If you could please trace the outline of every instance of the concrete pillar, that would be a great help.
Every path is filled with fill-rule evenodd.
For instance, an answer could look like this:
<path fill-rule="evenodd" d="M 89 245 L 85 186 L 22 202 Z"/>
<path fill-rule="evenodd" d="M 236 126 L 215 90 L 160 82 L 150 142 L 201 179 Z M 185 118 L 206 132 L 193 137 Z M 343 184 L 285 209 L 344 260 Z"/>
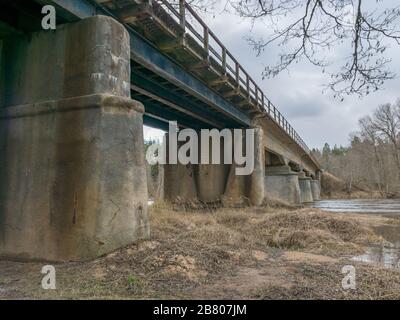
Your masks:
<path fill-rule="evenodd" d="M 265 173 L 265 189 L 267 198 L 280 200 L 292 205 L 299 205 L 301 202 L 299 181 L 297 173 L 292 171 L 289 166 L 275 166 L 273 167 L 267 167 Z"/>
<path fill-rule="evenodd" d="M 311 178 L 306 176 L 304 172 L 300 172 L 298 176 L 299 183 L 300 189 L 300 194 L 301 202 L 304 203 L 311 202 L 313 201 L 313 197 L 311 187 L 311 182 L 310 184 Z"/>
<path fill-rule="evenodd" d="M 264 184 L 265 184 L 264 178 L 265 176 L 265 156 L 263 140 L 263 129 L 260 127 L 255 127 L 254 138 L 254 170 L 251 176 L 250 200 L 252 204 L 257 206 L 262 204 L 264 200 L 265 196 Z"/>
<path fill-rule="evenodd" d="M 164 165 L 164 194 L 165 200 L 172 202 L 179 202 L 194 201 L 198 200 L 196 183 L 195 178 L 194 165 L 190 164 L 185 165 L 179 164 L 168 164 Z"/>
<path fill-rule="evenodd" d="M 197 175 L 196 179 L 197 183 L 198 193 L 199 200 L 207 202 L 213 202 L 221 200 L 225 190 L 227 178 L 229 171 L 229 166 L 222 164 L 206 164 L 202 165 L 196 165 Z"/>
<path fill-rule="evenodd" d="M 196 166 L 196 180 L 199 200 L 206 202 L 213 202 L 221 200 L 224 194 L 228 178 L 229 170 L 230 165 L 224 164 L 224 139 L 220 139 L 220 146 L 219 150 L 220 154 L 219 164 L 212 164 L 213 151 L 212 138 L 209 141 L 209 164 L 200 164 Z M 203 152 L 200 140 L 199 142 L 199 155 Z"/>
<path fill-rule="evenodd" d="M 226 206 L 236 206 L 249 205 L 249 196 L 250 178 L 252 177 L 246 176 L 242 176 L 236 175 L 236 164 L 232 164 L 229 168 L 229 172 L 224 193 L 222 199 L 223 204 Z"/>
<path fill-rule="evenodd" d="M 179 163 L 175 164 L 169 164 L 169 137 L 168 132 L 165 136 L 166 146 L 167 164 L 164 165 L 164 194 L 165 200 L 172 202 L 181 202 L 198 201 L 198 195 L 196 183 L 195 168 L 196 165 L 190 164 L 184 165 Z M 178 142 L 178 148 L 184 144 L 184 142 Z"/>
<path fill-rule="evenodd" d="M 164 170 L 164 165 L 159 164 L 158 167 L 158 172 L 157 183 L 155 193 L 155 201 L 164 201 L 165 199 L 165 192 L 164 181 L 165 177 Z"/>
<path fill-rule="evenodd" d="M 220 145 L 220 164 L 190 164 L 186 165 L 178 164 L 169 164 L 165 165 L 164 172 L 165 178 L 164 182 L 166 199 L 170 201 L 181 200 L 185 201 L 198 200 L 208 202 L 222 201 L 227 204 L 242 202 L 243 198 L 250 199 L 251 204 L 256 205 L 261 205 L 264 199 L 264 161 L 263 134 L 262 129 L 256 127 L 255 131 L 254 160 L 254 171 L 248 176 L 236 176 L 236 165 L 224 164 L 223 153 L 224 155 L 224 146 L 222 142 Z M 212 145 L 210 139 L 210 163 L 212 155 Z M 199 140 L 199 156 L 202 151 Z M 245 146 L 243 142 L 243 150 L 245 150 Z M 180 142 L 181 145 L 186 142 Z M 245 135 L 243 137 L 245 143 Z"/>
<path fill-rule="evenodd" d="M 314 202 L 320 200 L 320 184 L 318 180 L 310 180 L 311 189 Z"/>
<path fill-rule="evenodd" d="M 43 31 L 4 41 L 0 70 L 4 85 L 1 93 L 0 122 L 0 256 L 25 259 L 68 260 L 82 260 L 96 257 L 149 235 L 147 208 L 147 186 L 143 139 L 143 105 L 130 99 L 130 51 L 129 36 L 124 27 L 111 18 L 96 16 L 75 23 L 57 27 L 57 31 Z"/>

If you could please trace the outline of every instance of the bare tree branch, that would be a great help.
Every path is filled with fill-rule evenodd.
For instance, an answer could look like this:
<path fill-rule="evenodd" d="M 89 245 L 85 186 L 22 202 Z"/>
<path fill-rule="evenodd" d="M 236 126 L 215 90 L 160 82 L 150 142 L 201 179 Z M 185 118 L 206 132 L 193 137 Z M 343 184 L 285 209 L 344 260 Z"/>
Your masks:
<path fill-rule="evenodd" d="M 333 63 L 324 58 L 334 47 L 351 48 L 351 51 L 338 71 L 329 73 L 331 80 L 324 86 L 333 91 L 336 97 L 343 99 L 344 95 L 356 94 L 362 97 L 380 89 L 385 81 L 392 79 L 396 76 L 389 68 L 390 60 L 384 54 L 391 42 L 400 45 L 400 6 L 383 10 L 379 9 L 380 1 L 376 1 L 375 10 L 367 9 L 373 7 L 372 1 L 367 2 L 363 0 L 227 0 L 240 16 L 251 19 L 253 24 L 261 20 L 272 31 L 272 35 L 266 38 L 258 39 L 248 37 L 249 42 L 259 56 L 269 46 L 273 43 L 284 49 L 279 58 L 279 62 L 275 65 L 266 67 L 263 73 L 263 77 L 274 77 L 294 64 L 304 58 L 315 66 L 321 67 L 323 72 Z"/>

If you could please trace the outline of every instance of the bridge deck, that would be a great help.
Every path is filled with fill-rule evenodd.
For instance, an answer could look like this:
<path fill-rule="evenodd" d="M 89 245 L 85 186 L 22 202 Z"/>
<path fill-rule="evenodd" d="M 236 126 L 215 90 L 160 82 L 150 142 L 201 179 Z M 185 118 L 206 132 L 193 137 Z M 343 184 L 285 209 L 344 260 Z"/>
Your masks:
<path fill-rule="evenodd" d="M 62 22 L 72 21 L 99 14 L 111 15 L 125 25 L 131 37 L 132 79 L 132 97 L 146 104 L 145 123 L 159 127 L 165 126 L 165 120 L 177 120 L 184 126 L 197 127 L 245 127 L 250 125 L 252 116 L 264 116 L 286 136 L 307 153 L 312 160 L 318 166 L 309 149 L 300 136 L 272 103 L 268 99 L 256 83 L 216 36 L 185 1 L 173 4 L 165 0 L 34 0 L 40 4 L 51 4 L 56 6 Z"/>
<path fill-rule="evenodd" d="M 124 23 L 131 25 L 159 48 L 163 52 L 177 61 L 216 92 L 239 109 L 251 114 L 261 114 L 265 113 L 299 145 L 308 153 L 311 152 L 300 136 L 293 128 L 275 106 L 266 97 L 264 93 L 235 58 L 190 6 L 186 1 L 179 1 L 178 5 L 165 0 L 143 1 L 131 0 L 96 0 L 109 9 Z"/>

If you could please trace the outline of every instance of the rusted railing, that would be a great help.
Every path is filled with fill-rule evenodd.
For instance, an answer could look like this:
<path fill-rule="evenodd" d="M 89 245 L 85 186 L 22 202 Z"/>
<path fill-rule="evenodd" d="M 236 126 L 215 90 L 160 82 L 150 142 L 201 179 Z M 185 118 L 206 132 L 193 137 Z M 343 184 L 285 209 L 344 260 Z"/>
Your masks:
<path fill-rule="evenodd" d="M 223 74 L 231 76 L 234 80 L 238 91 L 244 92 L 248 99 L 259 109 L 266 112 L 298 145 L 302 147 L 304 151 L 312 157 L 310 150 L 300 136 L 279 111 L 264 94 L 264 93 L 237 60 L 226 48 L 214 33 L 208 27 L 189 4 L 184 0 L 179 0 L 179 3 L 172 3 L 167 0 L 156 0 L 156 2 L 164 7 L 164 8 L 180 26 L 185 34 L 188 34 L 203 47 L 207 58 L 212 58 L 222 68 Z"/>

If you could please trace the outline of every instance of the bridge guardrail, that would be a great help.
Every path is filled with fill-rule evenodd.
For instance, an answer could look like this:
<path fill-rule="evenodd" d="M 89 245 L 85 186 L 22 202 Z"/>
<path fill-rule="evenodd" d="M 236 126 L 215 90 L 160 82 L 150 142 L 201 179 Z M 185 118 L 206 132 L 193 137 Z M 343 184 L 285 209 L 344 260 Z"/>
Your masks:
<path fill-rule="evenodd" d="M 297 132 L 289 123 L 281 113 L 265 95 L 258 85 L 250 76 L 233 55 L 222 43 L 195 11 L 185 0 L 180 0 L 175 4 L 167 0 L 156 0 L 156 2 L 163 6 L 169 13 L 174 20 L 179 23 L 184 33 L 190 34 L 203 48 L 210 57 L 217 61 L 225 74 L 230 76 L 234 79 L 239 90 L 244 90 L 248 96 L 253 102 L 257 108 L 267 113 L 272 120 L 280 127 L 315 161 L 309 148 Z M 196 24 L 197 28 L 193 25 Z M 200 28 L 203 30 L 198 30 Z"/>

